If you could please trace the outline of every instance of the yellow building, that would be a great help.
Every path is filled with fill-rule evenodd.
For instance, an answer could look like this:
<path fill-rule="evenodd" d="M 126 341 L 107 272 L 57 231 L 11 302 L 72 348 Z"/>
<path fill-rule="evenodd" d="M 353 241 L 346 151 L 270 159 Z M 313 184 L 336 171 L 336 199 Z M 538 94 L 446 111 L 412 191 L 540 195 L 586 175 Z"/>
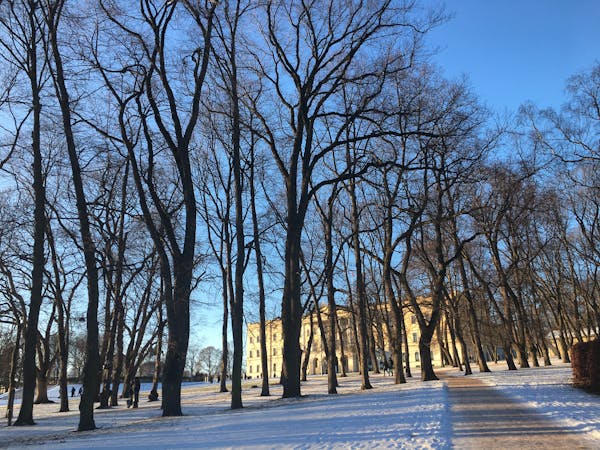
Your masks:
<path fill-rule="evenodd" d="M 359 368 L 359 357 L 353 315 L 347 308 L 338 307 L 337 313 L 339 330 L 336 330 L 336 355 L 343 363 L 346 372 L 357 372 Z M 266 347 L 269 373 L 270 377 L 279 377 L 281 372 L 283 360 L 283 336 L 281 319 L 277 318 L 266 323 Z M 250 378 L 262 378 L 260 332 L 260 323 L 250 323 L 247 328 L 246 339 L 246 375 Z M 315 312 L 312 319 L 313 340 L 310 349 L 310 357 L 307 371 L 308 375 L 323 374 L 327 372 L 325 353 Z M 419 328 L 414 314 L 407 312 L 405 319 L 409 351 L 409 360 L 411 368 L 420 367 L 420 361 L 418 344 L 420 336 Z M 376 358 L 380 361 L 390 356 L 389 342 L 385 325 L 381 323 L 372 323 Z M 303 318 L 300 339 L 300 344 L 304 359 L 311 333 L 311 317 L 308 315 Z M 435 334 L 431 344 L 433 366 L 440 366 L 442 360 L 440 348 Z M 321 308 L 321 316 L 327 337 L 330 333 L 328 326 L 328 308 Z M 340 335 L 343 340 L 343 358 L 340 342 Z M 403 353 L 405 348 L 403 344 Z"/>

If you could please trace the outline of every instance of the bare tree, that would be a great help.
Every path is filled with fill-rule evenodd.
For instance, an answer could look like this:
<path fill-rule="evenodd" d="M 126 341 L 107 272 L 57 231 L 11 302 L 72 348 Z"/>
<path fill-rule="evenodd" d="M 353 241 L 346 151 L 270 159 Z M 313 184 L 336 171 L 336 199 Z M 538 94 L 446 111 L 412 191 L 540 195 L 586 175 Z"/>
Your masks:
<path fill-rule="evenodd" d="M 7 3 L 2 5 L 0 21 L 4 33 L 7 33 L 6 38 L 0 39 L 0 46 L 4 49 L 2 53 L 9 57 L 2 58 L 10 64 L 14 64 L 27 78 L 31 95 L 31 108 L 32 118 L 31 145 L 33 159 L 34 223 L 33 237 L 34 243 L 33 247 L 30 300 L 29 312 L 24 336 L 25 346 L 23 361 L 24 372 L 22 405 L 15 425 L 33 425 L 33 401 L 35 385 L 35 359 L 38 334 L 38 321 L 43 297 L 44 257 L 44 241 L 46 224 L 45 203 L 45 188 L 40 134 L 42 105 L 41 98 L 44 76 L 44 59 L 39 57 L 43 32 L 40 28 L 40 14 L 35 0 L 23 3 Z"/>
<path fill-rule="evenodd" d="M 71 168 L 73 186 L 75 191 L 79 228 L 87 275 L 88 303 L 86 317 L 87 334 L 86 351 L 87 355 L 84 370 L 84 389 L 80 405 L 80 419 L 77 431 L 91 430 L 96 428 L 93 415 L 93 406 L 98 384 L 99 363 L 98 342 L 98 320 L 97 316 L 99 299 L 98 274 L 95 257 L 96 251 L 95 243 L 90 227 L 86 197 L 82 177 L 82 172 L 74 134 L 70 96 L 67 84 L 62 52 L 59 37 L 65 4 L 64 0 L 47 1 L 40 5 L 47 29 L 47 57 L 61 114 L 63 130 Z"/>
<path fill-rule="evenodd" d="M 388 72 L 398 69 L 402 58 L 389 47 L 389 35 L 406 36 L 417 32 L 409 5 L 394 9 L 388 1 L 351 4 L 341 9 L 336 1 L 299 3 L 268 2 L 257 13 L 267 25 L 263 37 L 263 46 L 254 52 L 256 75 L 271 100 L 277 102 L 277 110 L 265 109 L 272 101 L 251 105 L 261 123 L 260 136 L 270 149 L 285 184 L 285 275 L 281 309 L 284 340 L 283 397 L 295 397 L 300 395 L 300 354 L 299 337 L 303 311 L 301 297 L 300 259 L 302 230 L 309 204 L 315 192 L 334 181 L 315 177 L 318 167 L 337 149 L 346 145 L 346 130 L 361 114 L 365 113 L 376 96 Z M 352 86 L 363 93 L 352 105 L 350 109 L 340 113 L 339 105 L 342 86 Z M 378 56 L 385 52 L 385 58 L 374 57 L 371 49 L 376 47 Z M 353 136 L 354 141 L 366 140 L 368 136 Z"/>
<path fill-rule="evenodd" d="M 218 2 L 166 2 L 160 5 L 144 0 L 138 6 L 136 28 L 130 25 L 129 5 L 113 1 L 102 2 L 102 10 L 124 38 L 124 54 L 131 58 L 119 67 L 134 78 L 133 90 L 121 100 L 122 122 L 120 141 L 128 150 L 143 217 L 160 257 L 161 275 L 164 285 L 164 297 L 169 331 L 167 352 L 164 363 L 163 380 L 163 416 L 181 416 L 181 385 L 189 336 L 190 296 L 193 285 L 196 256 L 196 200 L 191 160 L 194 132 L 199 120 L 202 91 L 210 57 L 214 14 Z M 156 158 L 162 147 L 167 150 L 174 168 L 173 177 L 182 205 L 182 233 L 178 232 L 178 219 L 161 198 L 154 179 Z M 181 71 L 170 64 L 170 52 L 175 50 L 169 38 L 175 29 L 180 14 L 191 21 L 191 28 L 201 36 L 200 47 L 197 41 L 185 56 L 185 71 Z M 130 134 L 130 127 L 125 123 L 126 112 L 137 102 L 149 162 L 143 168 L 138 161 L 137 134 Z M 139 51 L 139 57 L 127 47 L 130 43 Z M 180 74 L 186 79 L 182 84 L 176 79 Z"/>

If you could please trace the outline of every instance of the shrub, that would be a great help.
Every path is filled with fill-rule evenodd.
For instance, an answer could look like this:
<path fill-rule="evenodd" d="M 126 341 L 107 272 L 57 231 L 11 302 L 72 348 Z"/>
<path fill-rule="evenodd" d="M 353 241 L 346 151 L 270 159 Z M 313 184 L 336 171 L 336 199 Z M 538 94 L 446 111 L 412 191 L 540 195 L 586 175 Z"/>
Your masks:
<path fill-rule="evenodd" d="M 573 382 L 574 386 L 600 393 L 600 340 L 596 340 L 587 342 L 581 342 L 574 345 L 571 350 L 572 354 Z"/>

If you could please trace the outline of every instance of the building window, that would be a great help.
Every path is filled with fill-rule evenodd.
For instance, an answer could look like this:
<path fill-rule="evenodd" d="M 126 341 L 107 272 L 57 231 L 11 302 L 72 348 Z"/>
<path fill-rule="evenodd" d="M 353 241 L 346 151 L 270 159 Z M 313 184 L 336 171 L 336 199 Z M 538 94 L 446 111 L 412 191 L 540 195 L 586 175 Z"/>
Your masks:
<path fill-rule="evenodd" d="M 419 352 L 415 352 L 415 361 L 418 362 L 420 361 L 420 356 Z"/>
<path fill-rule="evenodd" d="M 412 341 L 413 343 L 417 343 L 418 341 L 418 335 L 416 332 L 412 334 Z"/>
<path fill-rule="evenodd" d="M 256 373 L 259 373 L 260 372 L 259 365 L 256 365 Z"/>
<path fill-rule="evenodd" d="M 253 352 L 251 349 L 249 352 L 249 357 L 252 358 L 253 356 Z"/>
<path fill-rule="evenodd" d="M 254 342 L 253 337 L 250 337 L 250 343 L 252 344 Z"/>
<path fill-rule="evenodd" d="M 277 335 L 275 332 L 273 335 L 273 341 L 276 341 L 277 339 Z"/>
<path fill-rule="evenodd" d="M 277 354 L 277 348 L 273 348 L 273 356 L 276 356 Z"/>
<path fill-rule="evenodd" d="M 417 322 L 416 316 L 415 315 L 411 315 L 411 324 L 416 324 Z"/>
<path fill-rule="evenodd" d="M 249 373 L 252 373 L 252 367 L 253 366 L 249 365 Z"/>
<path fill-rule="evenodd" d="M 275 376 L 277 369 L 277 365 L 275 364 L 273 364 L 273 373 Z"/>
<path fill-rule="evenodd" d="M 256 350 L 256 357 L 260 357 L 260 350 Z"/>
<path fill-rule="evenodd" d="M 257 337 L 256 340 L 257 343 L 260 343 L 260 337 Z"/>

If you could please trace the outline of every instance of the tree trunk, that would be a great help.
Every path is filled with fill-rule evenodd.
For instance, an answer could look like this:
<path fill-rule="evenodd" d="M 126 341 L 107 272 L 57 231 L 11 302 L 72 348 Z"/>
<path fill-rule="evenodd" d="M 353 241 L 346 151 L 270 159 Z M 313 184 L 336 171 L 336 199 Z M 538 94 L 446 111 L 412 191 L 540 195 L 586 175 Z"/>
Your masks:
<path fill-rule="evenodd" d="M 462 333 L 462 331 L 459 317 L 458 316 L 458 311 L 455 311 L 456 315 L 454 319 L 454 324 L 455 334 L 460 346 L 461 350 L 462 359 L 465 367 L 465 375 L 471 375 L 472 371 L 469 359 L 469 354 L 467 345 Z"/>
<path fill-rule="evenodd" d="M 405 323 L 405 319 L 403 310 L 400 306 L 399 311 L 401 319 L 402 331 L 402 341 L 404 345 L 405 361 L 405 374 L 407 378 L 412 378 L 410 366 L 410 356 L 408 338 L 407 333 L 407 329 Z"/>
<path fill-rule="evenodd" d="M 227 271 L 222 271 L 222 298 L 223 308 L 221 332 L 221 340 L 222 348 L 220 368 L 220 383 L 219 392 L 228 392 L 227 386 L 228 360 L 229 355 L 228 348 L 228 331 L 229 309 L 228 305 L 229 301 L 227 281 Z"/>
<path fill-rule="evenodd" d="M 375 341 L 373 333 L 373 327 L 368 325 L 367 330 L 369 331 L 368 338 L 369 352 L 371 363 L 372 369 L 374 374 L 380 374 L 378 363 L 377 353 L 376 352 Z"/>
<path fill-rule="evenodd" d="M 125 324 L 125 318 L 122 300 L 118 306 L 118 323 L 116 337 L 116 363 L 113 371 L 112 378 L 111 406 L 118 406 L 118 393 L 122 376 L 124 359 L 123 354 L 123 350 L 124 346 L 123 341 L 123 336 Z"/>
<path fill-rule="evenodd" d="M 481 336 L 478 321 L 472 299 L 470 294 L 466 295 L 470 324 L 473 331 L 473 336 L 477 353 L 477 360 L 480 373 L 481 372 L 490 372 L 487 362 L 481 339 Z"/>
<path fill-rule="evenodd" d="M 34 402 L 35 404 L 39 404 L 54 403 L 53 401 L 49 400 L 48 395 L 48 379 L 46 374 L 46 370 L 36 370 L 37 374 L 36 393 L 37 393 L 36 398 Z"/>
<path fill-rule="evenodd" d="M 333 249 L 333 241 L 332 237 L 333 231 L 333 224 L 334 204 L 337 194 L 337 183 L 332 188 L 332 192 L 328 199 L 326 211 L 321 211 L 324 235 L 325 254 L 324 263 L 324 269 L 327 297 L 329 333 L 327 344 L 328 345 L 327 358 L 328 388 L 328 394 L 337 394 L 337 385 L 338 387 L 337 372 L 336 337 L 337 319 L 337 308 L 335 300 Z"/>
<path fill-rule="evenodd" d="M 451 357 L 452 366 L 460 369 L 458 370 L 462 370 L 462 364 L 456 343 L 457 337 L 457 333 L 453 327 L 444 326 L 444 330 L 439 329 L 442 327 L 438 327 L 438 331 L 441 335 L 442 332 L 445 336 L 445 332 L 448 331 L 450 332 L 452 351 L 452 359 Z"/>
<path fill-rule="evenodd" d="M 86 361 L 84 366 L 83 383 L 83 393 L 79 407 L 80 411 L 80 419 L 78 427 L 78 431 L 92 430 L 96 428 L 93 415 L 93 407 L 98 384 L 99 365 L 98 323 L 97 316 L 99 299 L 98 276 L 96 264 L 96 249 L 90 228 L 86 199 L 72 126 L 69 94 L 67 89 L 61 56 L 58 41 L 58 28 L 61 17 L 64 0 L 59 0 L 47 6 L 46 16 L 54 70 L 52 74 L 56 91 L 60 106 L 64 132 L 71 168 L 73 185 L 75 193 L 81 240 L 82 244 L 87 275 L 88 302 L 86 316 L 87 333 L 86 346 Z"/>
<path fill-rule="evenodd" d="M 62 293 L 63 287 L 60 278 L 61 276 L 53 233 L 49 222 L 47 219 L 47 237 L 55 282 L 55 306 L 58 312 L 57 324 L 58 328 L 59 375 L 60 407 L 59 412 L 69 412 L 68 387 L 68 381 L 67 374 L 68 368 L 69 338 L 68 340 L 69 315 L 65 313 L 66 307 Z"/>
<path fill-rule="evenodd" d="M 383 280 L 386 303 L 391 306 L 392 319 L 393 323 L 393 335 L 390 336 L 390 341 L 394 366 L 394 384 L 401 384 L 406 383 L 406 379 L 404 375 L 402 352 L 402 337 L 404 325 L 402 319 L 401 304 L 398 304 L 398 300 L 394 294 L 392 283 L 391 264 L 391 254 L 389 253 L 384 256 L 383 271 Z M 391 232 L 386 240 L 386 248 L 391 248 Z M 391 227 L 390 223 L 387 227 Z"/>
<path fill-rule="evenodd" d="M 22 327 L 17 324 L 15 344 L 12 352 L 11 359 L 10 371 L 9 376 L 9 383 L 8 390 L 9 394 L 8 398 L 6 415 L 8 424 L 8 427 L 12 425 L 14 402 L 15 398 L 16 386 L 16 381 L 15 381 L 17 370 L 18 361 L 18 357 L 20 349 L 20 343 L 21 339 Z"/>
<path fill-rule="evenodd" d="M 45 203 L 46 203 L 40 135 L 41 119 L 41 103 L 38 82 L 37 53 L 37 25 L 35 17 L 36 2 L 31 0 L 27 2 L 29 24 L 32 35 L 31 40 L 32 45 L 27 48 L 30 67 L 28 73 L 30 83 L 32 99 L 33 123 L 31 137 L 32 141 L 33 165 L 34 217 L 32 267 L 31 279 L 30 302 L 24 338 L 23 373 L 23 385 L 20 411 L 15 426 L 34 425 L 33 412 L 34 393 L 36 385 L 36 366 L 35 362 L 39 315 L 43 297 L 42 293 L 45 261 L 44 250 L 44 241 L 46 224 Z"/>
<path fill-rule="evenodd" d="M 152 387 L 148 396 L 148 401 L 156 401 L 159 399 L 158 388 L 158 383 L 160 378 L 161 370 L 161 358 L 163 342 L 163 336 L 165 323 L 162 316 L 162 309 L 163 307 L 162 304 L 158 307 L 158 327 L 156 348 L 155 355 L 155 361 L 153 377 Z"/>
<path fill-rule="evenodd" d="M 300 269 L 300 254 L 301 222 L 296 212 L 295 193 L 289 194 L 293 199 L 288 200 L 288 212 L 285 259 L 285 278 L 281 312 L 284 343 L 283 348 L 283 368 L 282 372 L 283 390 L 283 398 L 301 397 L 300 370 L 301 351 L 299 342 L 302 322 L 301 286 Z"/>
<path fill-rule="evenodd" d="M 340 364 L 341 368 L 340 369 L 341 372 L 340 377 L 347 377 L 346 369 L 347 363 L 346 364 L 347 359 L 345 353 L 345 344 L 344 335 L 345 331 L 339 325 L 339 319 L 337 328 L 339 336 L 340 348 Z"/>
<path fill-rule="evenodd" d="M 503 349 L 505 356 L 506 361 L 508 368 L 508 370 L 517 370 L 517 368 L 514 362 L 513 356 L 512 353 L 512 349 L 510 343 L 506 343 L 503 345 Z"/>
<path fill-rule="evenodd" d="M 361 389 L 371 389 L 372 387 L 370 383 L 368 371 L 368 337 L 367 314 L 367 304 L 366 293 L 362 269 L 362 260 L 359 237 L 359 214 L 355 190 L 355 179 L 350 179 L 348 191 L 351 200 L 352 228 L 352 234 L 354 258 L 356 274 L 356 290 L 358 311 L 359 335 L 359 348 L 361 379 Z M 348 154 L 346 159 L 349 160 Z"/>
<path fill-rule="evenodd" d="M 163 416 L 182 416 L 181 403 L 181 387 L 189 339 L 190 318 L 189 313 L 189 302 L 193 263 L 193 253 L 182 256 L 182 260 L 175 260 L 173 269 L 175 277 L 175 283 L 173 289 L 173 298 L 168 301 L 166 306 L 169 329 L 168 340 L 168 347 L 165 359 L 163 378 Z"/>
<path fill-rule="evenodd" d="M 311 308 L 310 315 L 310 332 L 309 337 L 304 353 L 304 357 L 301 368 L 301 381 L 307 381 L 307 373 L 310 360 L 311 353 L 314 336 L 313 314 L 313 310 Z"/>
<path fill-rule="evenodd" d="M 438 380 L 433 368 L 431 356 L 431 337 L 432 331 L 428 330 L 427 331 L 423 330 L 421 336 L 419 340 L 419 350 L 421 361 L 421 381 L 427 381 Z"/>
<path fill-rule="evenodd" d="M 262 381 L 261 396 L 270 396 L 269 379 L 265 375 L 269 373 L 268 360 L 266 341 L 266 300 L 264 284 L 262 253 L 260 239 L 260 232 L 256 207 L 256 194 L 254 177 L 255 173 L 255 148 L 253 144 L 251 146 L 250 178 L 249 183 L 250 193 L 251 213 L 253 229 L 253 248 L 255 253 L 256 263 L 256 270 L 259 298 L 259 311 L 261 350 L 261 360 L 263 377 Z"/>

